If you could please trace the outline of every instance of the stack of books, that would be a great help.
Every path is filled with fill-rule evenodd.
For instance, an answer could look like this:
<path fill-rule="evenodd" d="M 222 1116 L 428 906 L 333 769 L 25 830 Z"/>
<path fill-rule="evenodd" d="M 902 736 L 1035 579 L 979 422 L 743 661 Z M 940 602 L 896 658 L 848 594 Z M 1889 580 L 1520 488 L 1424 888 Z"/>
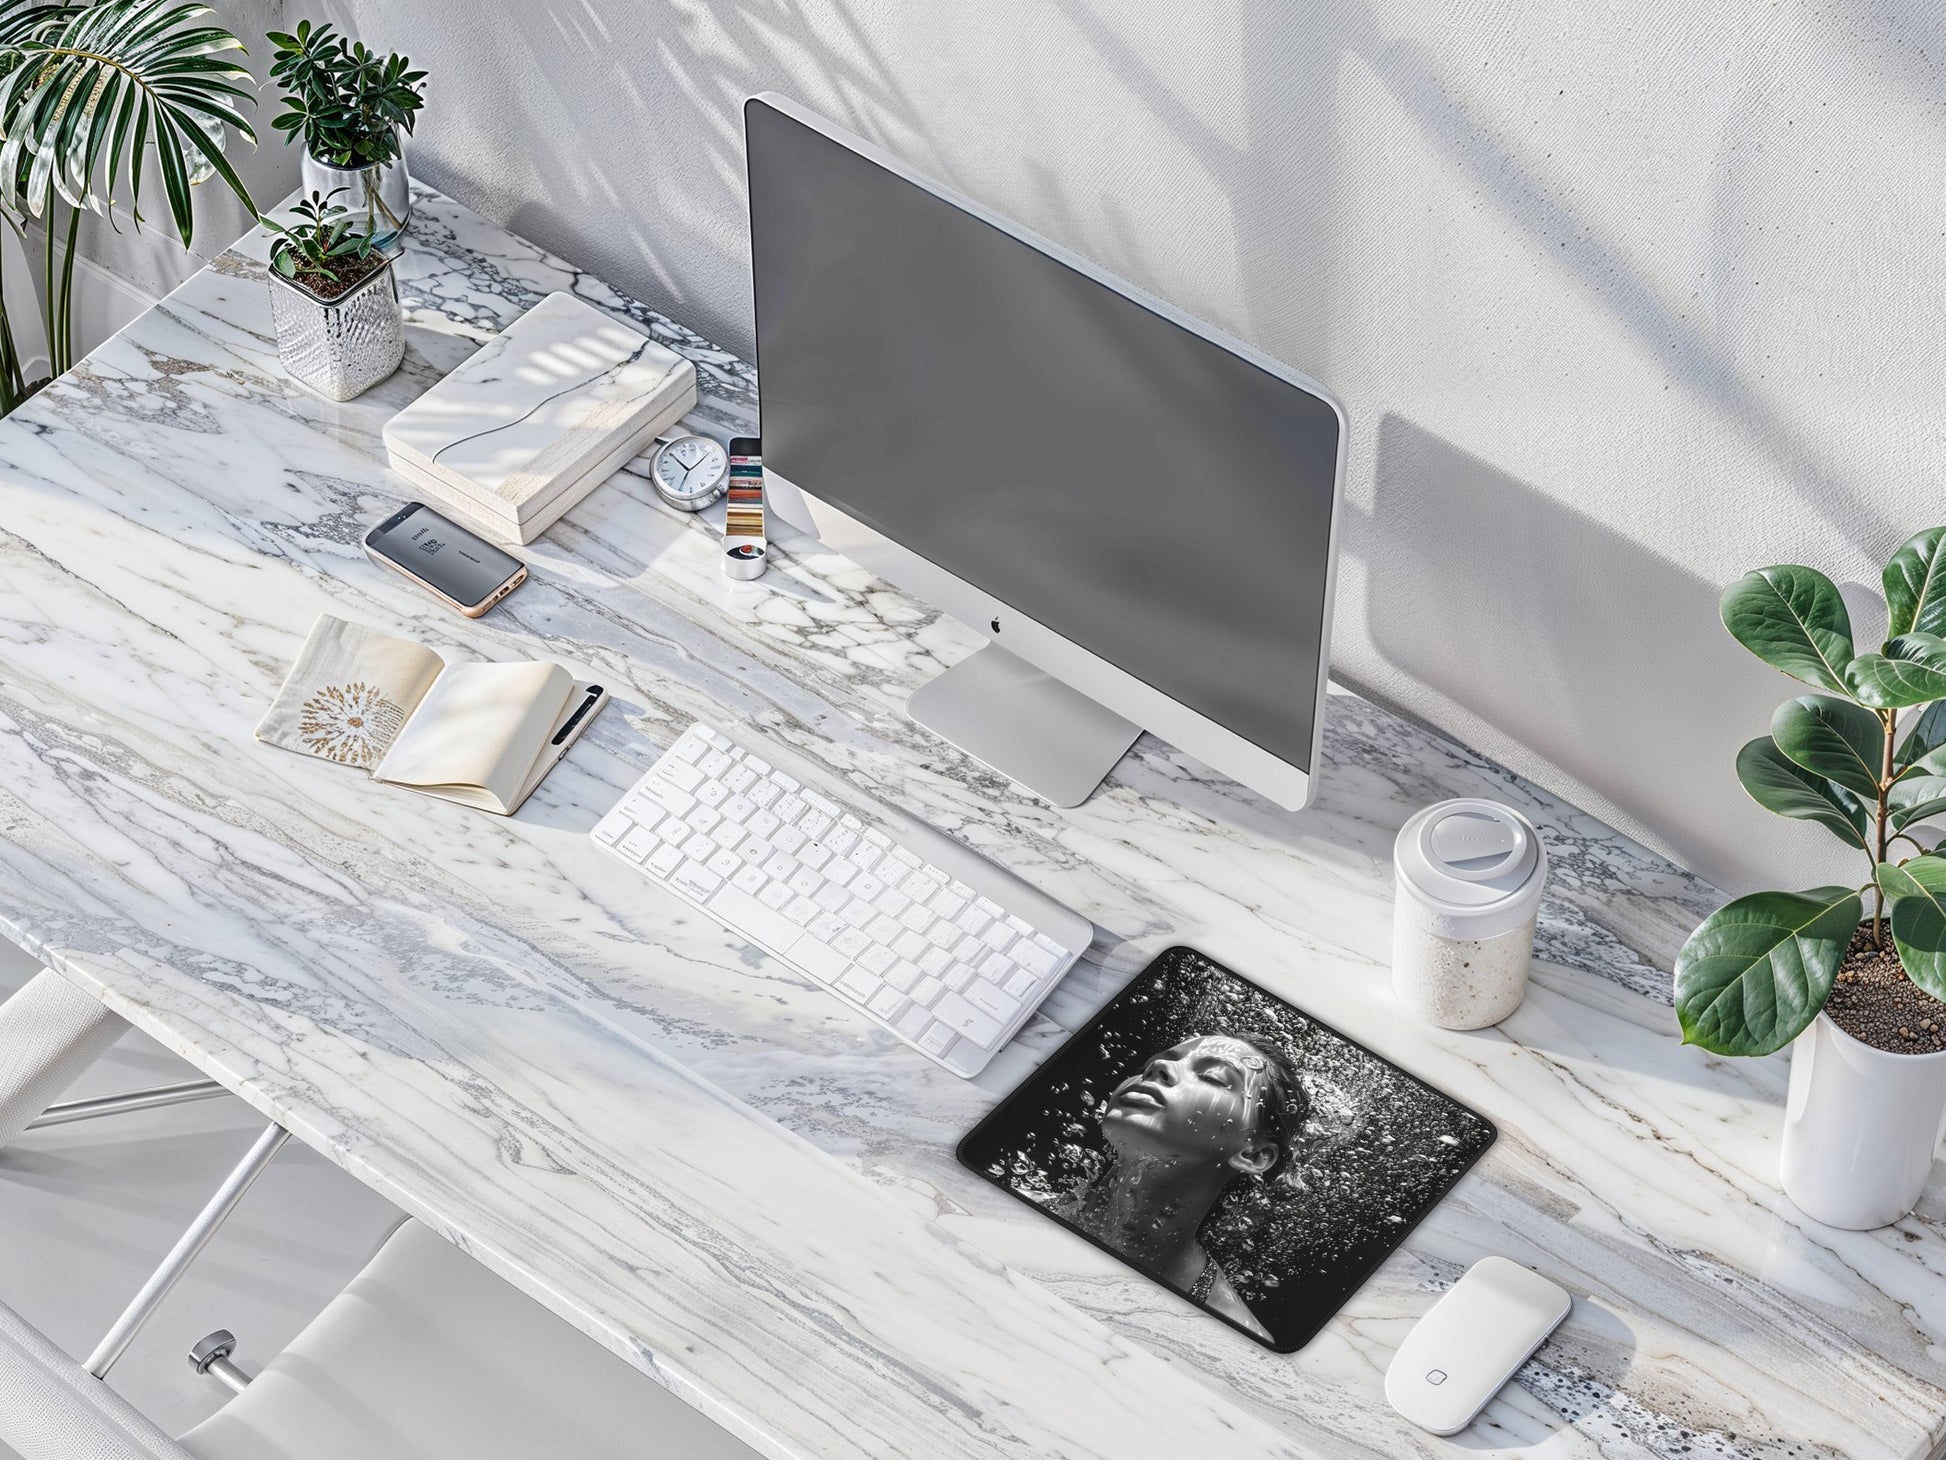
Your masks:
<path fill-rule="evenodd" d="M 382 431 L 391 465 L 426 502 L 497 540 L 528 543 L 695 406 L 697 392 L 695 365 L 632 327 L 563 292 L 547 296 L 389 422 Z"/>

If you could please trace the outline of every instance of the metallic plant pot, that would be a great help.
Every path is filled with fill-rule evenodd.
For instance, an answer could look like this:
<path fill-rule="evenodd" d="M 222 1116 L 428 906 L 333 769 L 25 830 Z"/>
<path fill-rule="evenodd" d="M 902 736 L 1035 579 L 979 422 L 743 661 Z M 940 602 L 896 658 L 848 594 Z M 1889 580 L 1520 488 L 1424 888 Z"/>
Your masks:
<path fill-rule="evenodd" d="M 318 160 L 306 150 L 301 159 L 301 181 L 305 195 L 316 192 L 334 196 L 333 202 L 348 209 L 358 221 L 354 225 L 357 231 L 369 236 L 377 249 L 392 251 L 404 235 L 411 217 L 410 179 L 402 151 L 391 163 L 355 168 L 339 168 Z"/>
<path fill-rule="evenodd" d="M 280 356 L 287 371 L 303 386 L 333 401 L 350 400 L 393 373 L 403 358 L 405 343 L 403 322 L 392 262 L 388 259 L 384 266 L 345 294 L 324 300 L 304 286 L 267 269 Z"/>

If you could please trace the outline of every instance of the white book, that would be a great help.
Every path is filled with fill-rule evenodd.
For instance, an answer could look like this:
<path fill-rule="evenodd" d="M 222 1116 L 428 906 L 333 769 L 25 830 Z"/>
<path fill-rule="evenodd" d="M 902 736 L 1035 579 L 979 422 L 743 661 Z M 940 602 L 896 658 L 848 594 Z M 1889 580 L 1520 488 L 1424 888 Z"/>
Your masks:
<path fill-rule="evenodd" d="M 578 682 L 565 666 L 547 661 L 450 662 L 424 645 L 322 614 L 255 735 L 267 743 L 365 770 L 375 779 L 504 816 L 514 814 L 606 700 L 599 687 Z"/>
<path fill-rule="evenodd" d="M 387 423 L 382 433 L 391 462 L 414 486 L 476 524 L 525 543 L 693 408 L 697 397 L 695 365 L 632 326 L 563 292 L 543 299 Z"/>

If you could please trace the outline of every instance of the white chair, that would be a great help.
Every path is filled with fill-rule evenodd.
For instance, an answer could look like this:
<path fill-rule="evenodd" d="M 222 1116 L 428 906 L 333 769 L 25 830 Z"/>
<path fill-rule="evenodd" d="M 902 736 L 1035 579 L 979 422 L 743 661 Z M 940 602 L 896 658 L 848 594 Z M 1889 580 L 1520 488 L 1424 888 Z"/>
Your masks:
<path fill-rule="evenodd" d="M 5 1306 L 0 1304 L 0 1442 L 27 1460 L 600 1460 L 757 1460 L 754 1450 L 416 1221 L 403 1221 L 355 1279 L 253 1380 L 232 1362 L 230 1334 L 213 1334 L 194 1349 L 190 1362 L 237 1391 L 221 1411 L 174 1442 L 100 1382 L 198 1253 L 289 1137 L 273 1122 L 211 1199 L 84 1364 L 73 1361 Z M 183 1086 L 160 1099 L 155 1091 L 54 1108 L 46 1124 L 192 1097 Z"/>
<path fill-rule="evenodd" d="M 199 1460 L 520 1460 L 756 1460 L 755 1452 L 648 1377 L 529 1298 L 424 1226 L 409 1219 L 396 1229 L 368 1265 L 285 1350 L 217 1414 L 181 1437 L 181 1445 Z"/>

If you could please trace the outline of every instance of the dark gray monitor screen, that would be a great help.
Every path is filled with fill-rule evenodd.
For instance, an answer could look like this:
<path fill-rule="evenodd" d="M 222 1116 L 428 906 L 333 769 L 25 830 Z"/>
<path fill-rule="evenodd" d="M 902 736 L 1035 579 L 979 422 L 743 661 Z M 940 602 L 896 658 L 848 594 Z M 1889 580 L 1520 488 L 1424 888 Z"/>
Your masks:
<path fill-rule="evenodd" d="M 766 468 L 1212 721 L 1308 773 L 1322 642 L 1339 426 L 1331 405 L 759 101 L 749 102 L 746 121 L 763 450 Z"/>

